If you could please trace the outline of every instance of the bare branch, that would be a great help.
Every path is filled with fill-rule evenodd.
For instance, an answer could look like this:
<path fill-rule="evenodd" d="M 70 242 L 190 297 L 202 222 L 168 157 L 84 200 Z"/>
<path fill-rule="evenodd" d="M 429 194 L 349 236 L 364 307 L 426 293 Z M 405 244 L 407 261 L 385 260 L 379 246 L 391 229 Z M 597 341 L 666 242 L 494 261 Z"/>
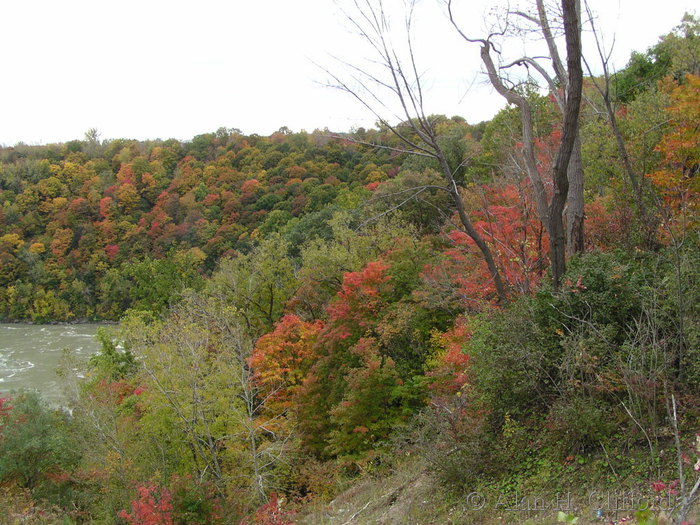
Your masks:
<path fill-rule="evenodd" d="M 356 139 L 350 136 L 340 135 L 332 135 L 329 137 L 333 138 L 345 140 L 352 143 L 379 149 L 384 149 L 395 152 L 420 156 L 435 158 L 435 155 L 431 153 L 422 151 L 418 151 L 410 149 L 398 148 Z"/>
<path fill-rule="evenodd" d="M 564 102 L 561 98 L 556 84 L 554 80 L 544 68 L 534 58 L 547 58 L 545 57 L 522 57 L 506 65 L 500 66 L 500 69 L 506 69 L 516 65 L 520 66 L 524 64 L 532 66 L 546 81 L 552 93 L 556 99 L 561 110 L 564 106 Z"/>
<path fill-rule="evenodd" d="M 415 1 L 409 0 L 405 19 L 406 55 L 401 55 L 398 48 L 392 45 L 390 38 L 390 24 L 381 1 L 377 2 L 354 0 L 353 4 L 358 13 L 356 17 L 345 14 L 362 37 L 376 53 L 379 65 L 384 69 L 387 79 L 380 79 L 369 72 L 354 66 L 349 69 L 363 78 L 355 79 L 363 91 L 353 89 L 337 75 L 322 67 L 334 80 L 339 88 L 349 93 L 376 116 L 379 122 L 404 143 L 414 153 L 433 158 L 438 162 L 464 230 L 474 241 L 482 253 L 492 276 L 501 302 L 506 301 L 506 292 L 497 266 L 489 247 L 473 226 L 467 214 L 454 178 L 455 169 L 451 165 L 439 142 L 435 126 L 437 121 L 426 115 L 424 94 L 421 75 L 417 63 L 412 37 Z M 375 89 L 371 89 L 368 83 L 373 84 L 377 89 L 388 90 L 400 109 L 402 116 L 400 125 L 391 126 L 380 113 L 388 109 Z M 419 196 L 426 189 L 419 189 L 405 200 L 370 220 L 375 220 Z M 462 159 L 460 167 L 465 165 Z"/>
<path fill-rule="evenodd" d="M 400 208 L 407 203 L 415 198 L 421 193 L 427 189 L 424 188 L 417 191 L 412 195 L 398 204 L 397 204 L 378 214 L 362 222 L 358 227 L 358 229 L 361 229 L 371 222 L 375 222 L 381 218 Z"/>
<path fill-rule="evenodd" d="M 536 0 L 539 18 L 539 24 L 545 37 L 552 61 L 555 72 L 557 77 L 563 86 L 568 86 L 568 75 L 560 56 L 551 29 L 546 13 L 543 0 Z"/>

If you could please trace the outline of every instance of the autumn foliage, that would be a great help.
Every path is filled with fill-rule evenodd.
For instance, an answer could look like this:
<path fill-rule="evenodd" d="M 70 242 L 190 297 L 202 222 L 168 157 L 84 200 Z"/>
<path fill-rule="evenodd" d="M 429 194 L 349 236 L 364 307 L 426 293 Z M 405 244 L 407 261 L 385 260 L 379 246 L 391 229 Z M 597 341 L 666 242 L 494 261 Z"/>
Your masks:
<path fill-rule="evenodd" d="M 668 391 L 678 391 L 683 433 L 698 420 L 698 253 L 700 78 L 668 76 L 636 102 L 616 100 L 620 128 L 642 188 L 633 196 L 615 138 L 599 112 L 584 112 L 580 136 L 585 177 L 586 253 L 570 256 L 558 291 L 548 279 L 549 240 L 531 183 L 523 168 L 522 133 L 516 108 L 505 108 L 492 121 L 470 126 L 464 119 L 435 116 L 440 143 L 453 163 L 455 184 L 447 188 L 433 157 L 400 153 L 404 146 L 389 129 L 357 129 L 344 138 L 282 129 L 266 138 L 224 129 L 186 141 L 114 141 L 0 148 L 0 319 L 42 322 L 93 319 L 121 320 L 118 326 L 97 332 L 103 349 L 82 368 L 68 360 L 62 372 L 71 392 L 71 415 L 49 408 L 30 396 L 0 397 L 0 487 L 64 509 L 78 522 L 120 520 L 130 525 L 231 522 L 254 525 L 290 525 L 303 502 L 334 496 L 355 475 L 378 477 L 419 455 L 430 474 L 459 490 L 471 486 L 508 487 L 571 478 L 574 467 L 587 474 L 603 464 L 614 476 L 632 473 L 625 461 L 640 449 L 671 450 Z M 560 142 L 554 97 L 533 93 L 535 164 L 545 180 Z M 469 221 L 486 244 L 506 289 L 505 299 L 499 298 L 482 250 L 466 232 Z M 651 244 L 639 241 L 640 202 L 647 206 Z M 453 197 L 460 198 L 469 220 L 460 222 Z M 32 411 L 15 412 L 16 401 L 30 399 Z M 653 469 L 668 468 L 664 454 L 654 459 Z M 696 469 L 696 461 L 680 457 L 687 470 Z"/>
<path fill-rule="evenodd" d="M 700 133 L 698 129 L 700 118 L 700 78 L 696 75 L 687 75 L 682 83 L 672 88 L 670 93 L 671 103 L 668 109 L 670 119 L 668 131 L 664 133 L 656 149 L 662 156 L 661 166 L 650 177 L 667 207 L 669 215 L 665 223 L 669 231 L 661 232 L 661 236 L 668 236 L 669 232 L 677 234 L 697 225 L 697 217 L 700 198 Z"/>
<path fill-rule="evenodd" d="M 269 406 L 274 410 L 284 411 L 290 406 L 310 368 L 315 361 L 317 338 L 324 325 L 323 321 L 307 322 L 303 321 L 297 316 L 293 314 L 287 314 L 279 320 L 273 331 L 265 335 L 258 340 L 250 362 L 255 372 L 255 380 L 262 385 L 264 394 L 270 397 Z"/>
<path fill-rule="evenodd" d="M 119 514 L 119 517 L 125 520 L 130 525 L 174 525 L 173 515 L 172 494 L 166 489 L 160 488 L 153 484 L 139 486 L 137 489 L 138 497 L 130 502 L 131 511 L 122 510 Z"/>
<path fill-rule="evenodd" d="M 0 261 L 0 318 L 20 320 L 117 319 L 129 307 L 160 309 L 151 299 L 135 304 L 130 287 L 129 265 L 147 260 L 171 260 L 196 248 L 204 257 L 188 270 L 203 276 L 210 274 L 220 257 L 248 251 L 260 233 L 283 229 L 291 221 L 318 212 L 345 191 L 369 192 L 361 187 L 380 178 L 400 161 L 380 152 L 357 165 L 348 163 L 356 154 L 357 146 L 350 143 L 328 143 L 320 132 L 290 134 L 273 137 L 246 137 L 236 131 L 222 130 L 196 137 L 190 142 L 113 140 L 97 146 L 75 140 L 70 146 L 21 146 L 0 149 L 0 240 Z M 171 281 L 172 294 L 180 292 L 181 284 Z M 365 164 L 373 166 L 372 177 L 364 170 Z M 159 289 L 152 298 L 165 292 Z"/>
<path fill-rule="evenodd" d="M 267 503 L 259 507 L 253 514 L 252 521 L 246 518 L 240 525 L 292 525 L 295 523 L 292 520 L 293 512 L 283 509 L 284 499 L 279 497 L 276 493 L 272 493 Z"/>
<path fill-rule="evenodd" d="M 489 186 L 481 188 L 478 197 L 471 200 L 475 227 L 490 246 L 502 277 L 513 295 L 529 294 L 536 290 L 547 269 L 548 238 L 544 227 L 539 220 L 532 199 L 530 184 L 524 181 L 518 186 L 511 184 L 499 187 Z M 476 247 L 473 240 L 463 232 L 455 229 L 447 233 L 454 246 L 444 251 L 444 258 L 434 266 L 425 270 L 425 277 L 446 288 L 451 287 L 447 280 L 451 281 L 452 293 L 465 307 L 478 310 L 482 304 L 496 301 L 496 291 L 485 262 L 475 254 Z"/>

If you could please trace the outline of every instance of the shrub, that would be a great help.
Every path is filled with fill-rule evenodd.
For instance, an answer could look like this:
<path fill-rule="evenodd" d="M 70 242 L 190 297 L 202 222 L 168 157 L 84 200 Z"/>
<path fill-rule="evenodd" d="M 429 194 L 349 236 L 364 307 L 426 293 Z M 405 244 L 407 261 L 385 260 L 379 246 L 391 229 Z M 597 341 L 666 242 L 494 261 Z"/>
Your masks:
<path fill-rule="evenodd" d="M 411 429 L 408 433 L 408 439 L 414 446 L 415 452 L 430 463 L 441 481 L 448 485 L 463 488 L 481 476 L 497 475 L 502 469 L 502 458 L 496 445 L 495 435 L 489 429 L 483 414 L 473 408 L 470 400 L 465 396 L 460 395 L 444 399 L 425 409 L 414 418 Z"/>
<path fill-rule="evenodd" d="M 173 517 L 172 494 L 166 489 L 161 489 L 153 485 L 142 485 L 137 488 L 138 497 L 131 501 L 131 513 L 124 510 L 119 513 L 119 517 L 125 520 L 130 525 L 174 525 Z"/>
<path fill-rule="evenodd" d="M 547 420 L 548 436 L 554 449 L 560 452 L 562 456 L 586 453 L 599 446 L 600 442 L 604 440 L 613 433 L 616 427 L 610 419 L 609 409 L 590 398 L 575 397 L 559 399 L 550 410 Z"/>
<path fill-rule="evenodd" d="M 533 313 L 539 326 L 548 332 L 563 335 L 578 328 L 582 323 L 591 323 L 601 328 L 608 327 L 615 329 L 610 334 L 612 343 L 618 344 L 624 341 L 628 326 L 640 314 L 642 307 L 642 298 L 652 284 L 652 278 L 649 274 L 649 264 L 620 253 L 592 253 L 572 258 L 569 262 L 569 266 L 560 291 L 554 292 L 545 286 L 537 295 L 537 308 Z"/>
<path fill-rule="evenodd" d="M 63 412 L 51 409 L 33 392 L 23 392 L 13 398 L 11 410 L 3 420 L 3 424 L 0 428 L 0 481 L 14 480 L 22 487 L 34 489 L 42 482 L 51 483 L 47 476 L 53 474 L 62 474 L 76 465 L 80 457 L 71 439 L 69 429 L 70 420 Z"/>
<path fill-rule="evenodd" d="M 502 424 L 506 413 L 519 420 L 542 409 L 548 401 L 553 387 L 551 383 L 552 370 L 557 367 L 557 358 L 560 351 L 555 340 L 538 325 L 534 316 L 532 301 L 528 298 L 522 298 L 505 310 L 497 310 L 483 314 L 474 320 L 470 327 L 473 333 L 466 350 L 470 357 L 469 374 L 474 396 L 488 414 L 492 425 L 496 428 Z"/>

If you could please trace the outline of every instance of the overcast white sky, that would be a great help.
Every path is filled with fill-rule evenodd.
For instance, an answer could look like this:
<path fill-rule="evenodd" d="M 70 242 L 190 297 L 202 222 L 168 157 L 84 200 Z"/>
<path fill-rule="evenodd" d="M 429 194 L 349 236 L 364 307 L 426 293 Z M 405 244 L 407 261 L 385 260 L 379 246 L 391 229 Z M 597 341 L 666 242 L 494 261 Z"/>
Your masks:
<path fill-rule="evenodd" d="M 31 144 L 81 139 L 88 128 L 97 128 L 103 138 L 188 138 L 224 127 L 237 127 L 245 133 L 269 134 L 285 125 L 295 131 L 327 127 L 338 132 L 373 124 L 375 119 L 347 94 L 322 86 L 326 77 L 313 62 L 332 66 L 331 53 L 357 63 L 363 52 L 332 0 L 10 0 L 3 0 L 0 22 L 0 49 L 3 55 L 0 82 L 0 144 L 13 145 L 20 141 Z M 463 115 L 471 123 L 490 118 L 503 104 L 502 99 L 483 84 L 477 48 L 458 39 L 446 20 L 440 0 L 421 0 L 417 18 L 421 65 L 430 88 L 426 104 L 428 112 Z M 693 11 L 695 0 L 590 0 L 607 37 L 616 34 L 614 66 L 623 67 L 632 49 L 642 51 L 680 22 L 683 12 Z M 462 23 L 473 35 L 483 31 L 483 12 L 497 0 L 454 0 Z"/>

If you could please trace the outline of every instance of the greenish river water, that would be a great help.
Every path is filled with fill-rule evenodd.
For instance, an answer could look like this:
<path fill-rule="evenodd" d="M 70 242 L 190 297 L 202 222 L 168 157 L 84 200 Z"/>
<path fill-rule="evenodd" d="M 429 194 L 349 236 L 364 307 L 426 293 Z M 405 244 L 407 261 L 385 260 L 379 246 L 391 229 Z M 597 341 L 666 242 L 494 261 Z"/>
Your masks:
<path fill-rule="evenodd" d="M 0 395 L 5 395 L 11 391 L 25 388 L 38 390 L 50 404 L 60 404 L 63 397 L 62 390 L 56 371 L 59 366 L 65 348 L 71 349 L 79 358 L 84 359 L 99 350 L 99 343 L 94 339 L 99 324 L 52 325 L 0 324 Z"/>

